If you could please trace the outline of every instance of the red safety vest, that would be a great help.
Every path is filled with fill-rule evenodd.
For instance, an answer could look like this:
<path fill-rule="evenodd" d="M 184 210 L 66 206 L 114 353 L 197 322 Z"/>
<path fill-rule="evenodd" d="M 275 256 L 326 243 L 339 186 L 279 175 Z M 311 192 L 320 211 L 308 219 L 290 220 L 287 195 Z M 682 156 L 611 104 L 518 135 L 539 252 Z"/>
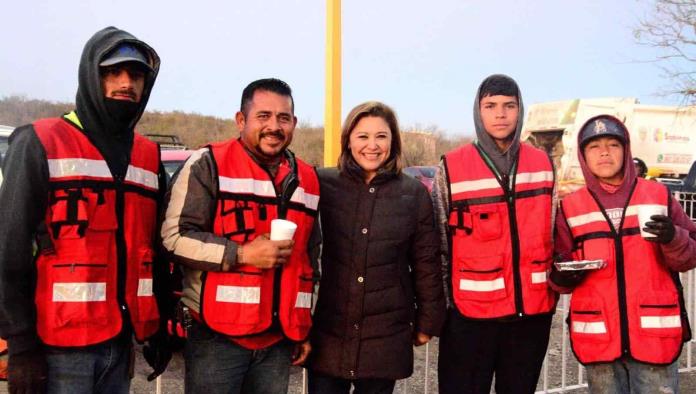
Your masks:
<path fill-rule="evenodd" d="M 159 150 L 156 144 L 135 133 L 130 164 L 124 179 L 114 179 L 103 157 L 76 125 L 60 118 L 35 121 L 34 129 L 46 152 L 49 175 L 49 203 L 44 220 L 53 248 L 39 250 L 37 261 L 37 280 L 35 298 L 37 309 L 37 332 L 44 343 L 55 346 L 84 346 L 100 343 L 118 336 L 122 329 L 122 312 L 127 310 L 137 339 L 141 341 L 154 334 L 159 327 L 159 315 L 153 291 L 153 241 L 156 229 L 159 158 Z"/>
<path fill-rule="evenodd" d="M 263 332 L 271 327 L 275 313 L 285 336 L 294 341 L 301 341 L 307 337 L 311 324 L 311 312 L 313 288 L 313 272 L 306 249 L 317 212 L 319 197 L 319 184 L 314 168 L 297 159 L 296 166 L 299 183 L 288 203 L 286 219 L 299 225 L 294 236 L 295 246 L 287 263 L 280 269 L 261 269 L 248 265 L 237 265 L 232 272 L 205 272 L 202 280 L 201 307 L 201 317 L 211 329 L 230 336 L 246 336 Z M 218 171 L 218 199 L 214 222 L 214 233 L 243 245 L 261 234 L 270 233 L 271 220 L 277 218 L 280 199 L 270 175 L 251 158 L 237 139 L 227 142 L 211 145 L 210 149 Z"/>
<path fill-rule="evenodd" d="M 506 175 L 500 175 L 483 151 L 474 144 L 467 144 L 447 154 L 444 159 L 449 184 L 450 196 L 449 223 L 451 230 L 451 282 L 453 299 L 461 314 L 470 318 L 483 319 L 551 313 L 555 305 L 555 296 L 546 281 L 552 258 L 551 233 L 552 198 L 554 179 L 552 164 L 545 152 L 524 144 L 520 145 L 518 161 L 511 170 L 512 180 Z"/>
<path fill-rule="evenodd" d="M 628 205 L 623 212 L 623 220 L 619 230 L 615 230 L 603 208 L 585 187 L 565 197 L 561 205 L 574 241 L 573 259 L 601 259 L 607 261 L 607 267 L 589 273 L 582 283 L 573 290 L 568 322 L 573 350 L 581 363 L 611 362 L 625 355 L 639 361 L 652 364 L 670 364 L 679 357 L 683 334 L 689 335 L 682 327 L 688 327 L 678 276 L 667 268 L 662 262 L 663 258 L 659 245 L 646 241 L 641 237 L 637 214 L 642 205 L 652 205 L 669 207 L 669 192 L 663 185 L 638 178 L 631 195 Z"/>

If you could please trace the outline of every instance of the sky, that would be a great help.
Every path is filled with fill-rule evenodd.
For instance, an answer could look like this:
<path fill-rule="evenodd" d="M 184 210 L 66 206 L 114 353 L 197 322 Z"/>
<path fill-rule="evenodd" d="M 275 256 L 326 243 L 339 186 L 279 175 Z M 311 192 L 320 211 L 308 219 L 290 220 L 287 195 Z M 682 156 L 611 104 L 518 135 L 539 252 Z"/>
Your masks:
<path fill-rule="evenodd" d="M 477 87 L 486 76 L 495 73 L 508 74 L 519 82 L 525 104 L 579 98 L 610 97 L 635 97 L 645 104 L 678 105 L 681 98 L 660 95 L 669 85 L 660 68 L 649 61 L 655 57 L 654 49 L 637 45 L 631 30 L 650 8 L 651 0 L 546 0 L 526 1 L 504 0 L 342 0 L 342 115 L 358 104 L 371 99 L 384 102 L 396 109 L 402 128 L 435 128 L 453 136 L 473 134 L 473 103 Z M 3 7 L 0 47 L 0 97 L 15 95 L 54 101 L 73 102 L 77 86 L 77 68 L 84 43 L 100 28 L 112 25 L 125 30 L 153 46 L 162 59 L 161 70 L 148 105 L 148 110 L 192 112 L 232 119 L 238 109 L 242 90 L 252 80 L 273 76 L 284 80 L 292 86 L 299 120 L 313 125 L 323 125 L 324 109 L 326 0 L 186 1 L 165 0 L 116 1 L 35 0 L 6 2 Z"/>

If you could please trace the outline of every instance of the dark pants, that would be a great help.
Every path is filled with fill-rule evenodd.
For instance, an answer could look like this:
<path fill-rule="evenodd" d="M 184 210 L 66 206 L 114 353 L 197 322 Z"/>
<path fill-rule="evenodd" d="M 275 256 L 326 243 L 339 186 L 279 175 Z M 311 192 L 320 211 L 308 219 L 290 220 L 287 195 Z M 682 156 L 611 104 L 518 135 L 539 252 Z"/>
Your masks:
<path fill-rule="evenodd" d="M 356 379 L 352 380 L 339 378 L 325 375 L 314 372 L 310 370 L 308 375 L 309 379 L 308 384 L 309 394 L 346 394 L 350 393 L 351 383 L 354 387 L 353 394 L 391 394 L 395 386 L 395 380 L 383 379 Z"/>
<path fill-rule="evenodd" d="M 130 382 L 129 369 L 132 350 L 131 334 L 123 334 L 116 338 L 101 344 L 78 349 L 46 347 L 46 359 L 48 367 L 47 394 L 125 394 L 129 392 Z"/>
<path fill-rule="evenodd" d="M 531 394 L 535 391 L 548 343 L 552 316 L 536 316 L 517 321 L 507 322 L 479 320 L 466 320 L 454 309 L 448 313 L 447 320 L 440 339 L 438 372 L 439 392 L 443 394 L 489 394 L 494 373 L 496 394 Z"/>
<path fill-rule="evenodd" d="M 261 350 L 249 350 L 234 343 L 227 337 L 213 331 L 203 324 L 194 321 L 188 332 L 188 336 L 184 351 L 185 367 L 185 392 L 189 394 L 234 394 L 243 393 L 266 394 L 286 394 L 288 389 L 289 370 L 291 362 L 293 343 L 284 340 Z"/>

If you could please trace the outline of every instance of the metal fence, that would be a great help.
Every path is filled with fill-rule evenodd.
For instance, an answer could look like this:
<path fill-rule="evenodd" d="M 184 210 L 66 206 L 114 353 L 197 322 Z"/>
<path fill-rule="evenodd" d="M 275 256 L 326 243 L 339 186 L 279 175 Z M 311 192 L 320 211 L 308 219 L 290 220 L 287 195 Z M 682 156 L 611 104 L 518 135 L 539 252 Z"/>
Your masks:
<path fill-rule="evenodd" d="M 571 351 L 565 319 L 569 308 L 570 296 L 564 294 L 560 299 L 554 319 L 548 348 L 537 389 L 537 394 L 554 393 L 567 393 L 588 387 L 585 378 L 584 367 L 578 363 Z M 408 379 L 397 382 L 395 393 L 423 393 L 427 394 L 437 392 L 437 378 L 436 363 L 439 343 L 435 340 L 421 348 L 416 349 L 414 370 L 414 374 Z M 684 286 L 686 305 L 693 332 L 696 332 L 696 270 L 680 275 Z M 696 348 L 695 339 L 684 344 L 683 351 L 679 361 L 679 372 L 696 372 Z M 696 223 L 696 193 L 675 193 L 675 197 L 679 200 L 688 216 Z M 306 370 L 296 371 L 291 379 L 290 393 L 306 393 Z M 158 378 L 155 393 L 162 393 Z"/>

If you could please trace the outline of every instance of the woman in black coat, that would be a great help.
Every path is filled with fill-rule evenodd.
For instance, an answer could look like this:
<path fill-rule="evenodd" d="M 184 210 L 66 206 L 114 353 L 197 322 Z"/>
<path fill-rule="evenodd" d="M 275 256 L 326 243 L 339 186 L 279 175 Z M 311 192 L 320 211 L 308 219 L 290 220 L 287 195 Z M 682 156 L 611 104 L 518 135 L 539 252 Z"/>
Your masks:
<path fill-rule="evenodd" d="M 417 180 L 401 173 L 401 142 L 396 116 L 389 106 L 376 102 L 368 102 L 355 107 L 348 116 L 343 126 L 338 169 L 318 170 L 321 187 L 320 216 L 324 240 L 322 250 L 322 276 L 311 338 L 313 350 L 309 367 L 309 393 L 349 393 L 352 383 L 356 393 L 392 393 L 396 380 L 411 376 L 413 369 L 413 345 L 420 346 L 439 334 L 444 318 L 445 308 L 439 261 L 439 241 L 435 230 L 431 200 L 425 187 Z"/>

